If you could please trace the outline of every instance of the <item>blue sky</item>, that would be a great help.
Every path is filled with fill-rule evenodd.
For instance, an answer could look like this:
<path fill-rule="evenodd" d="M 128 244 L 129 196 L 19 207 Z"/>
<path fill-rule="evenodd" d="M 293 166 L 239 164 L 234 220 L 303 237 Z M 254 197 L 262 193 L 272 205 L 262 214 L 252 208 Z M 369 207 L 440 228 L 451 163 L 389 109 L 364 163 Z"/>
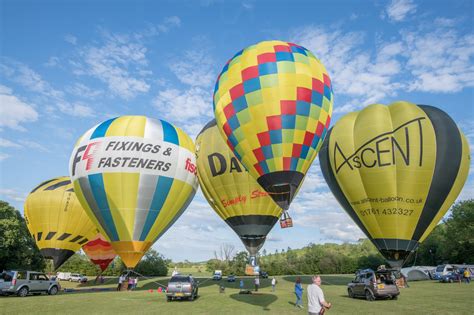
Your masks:
<path fill-rule="evenodd" d="M 74 143 L 83 132 L 103 120 L 120 115 L 138 114 L 167 120 L 182 128 L 194 138 L 204 124 L 212 118 L 212 93 L 215 80 L 227 60 L 242 48 L 263 40 L 277 39 L 295 42 L 311 50 L 325 65 L 332 79 L 335 95 L 333 124 L 344 114 L 374 103 L 390 103 L 399 99 L 436 106 L 447 112 L 458 124 L 469 140 L 472 154 L 474 143 L 474 22 L 472 1 L 417 1 L 405 0 L 383 1 L 220 1 L 13 1 L 0 0 L 0 197 L 22 211 L 24 199 L 34 186 L 43 180 L 68 174 L 68 162 Z M 316 159 L 299 194 L 290 208 L 296 227 L 284 230 L 274 227 L 264 248 L 268 251 L 302 247 L 309 243 L 355 241 L 363 235 L 338 205 L 324 182 Z M 233 244 L 237 250 L 245 249 L 236 235 L 210 208 L 199 191 L 187 211 L 153 247 L 176 262 L 185 259 L 196 261 L 212 258 L 221 243 Z M 459 199 L 474 197 L 474 178 L 471 167 L 470 175 Z"/>

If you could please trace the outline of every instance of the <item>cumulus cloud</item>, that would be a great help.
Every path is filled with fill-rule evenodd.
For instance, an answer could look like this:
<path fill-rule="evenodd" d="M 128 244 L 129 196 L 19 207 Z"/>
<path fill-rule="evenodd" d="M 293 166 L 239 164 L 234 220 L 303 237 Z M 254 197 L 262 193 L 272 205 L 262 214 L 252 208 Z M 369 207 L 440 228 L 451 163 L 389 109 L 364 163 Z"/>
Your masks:
<path fill-rule="evenodd" d="M 17 96 L 13 95 L 12 90 L 6 86 L 0 85 L 0 127 L 5 127 L 21 131 L 26 131 L 26 129 L 22 126 L 27 123 L 36 121 L 38 118 L 38 113 L 33 106 L 19 99 Z"/>
<path fill-rule="evenodd" d="M 14 189 L 6 189 L 0 188 L 0 199 L 18 202 L 19 202 L 23 203 L 26 198 L 27 194 Z"/>
<path fill-rule="evenodd" d="M 10 141 L 6 139 L 2 138 L 0 138 L 0 147 L 18 148 L 21 148 L 21 145 L 18 144 Z"/>
<path fill-rule="evenodd" d="M 382 18 L 386 14 L 389 19 L 393 21 L 398 22 L 402 21 L 408 16 L 416 12 L 417 7 L 412 0 L 392 0 L 390 4 L 386 8 L 384 13 L 382 13 Z"/>
<path fill-rule="evenodd" d="M 65 41 L 73 45 L 76 45 L 77 43 L 77 37 L 74 36 L 70 34 L 69 34 L 64 37 L 64 39 Z"/>
<path fill-rule="evenodd" d="M 10 157 L 9 155 L 4 153 L 0 152 L 0 161 L 2 161 L 8 158 L 9 157 Z"/>

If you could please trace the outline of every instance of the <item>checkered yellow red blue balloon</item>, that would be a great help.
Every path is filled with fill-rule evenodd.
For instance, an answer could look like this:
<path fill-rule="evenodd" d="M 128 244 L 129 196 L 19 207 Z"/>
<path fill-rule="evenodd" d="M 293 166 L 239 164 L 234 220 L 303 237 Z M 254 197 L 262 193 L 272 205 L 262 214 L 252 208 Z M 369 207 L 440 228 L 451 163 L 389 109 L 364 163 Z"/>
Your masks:
<path fill-rule="evenodd" d="M 333 104 L 333 93 L 330 78 L 322 63 L 308 50 L 301 46 L 283 41 L 264 41 L 246 48 L 235 55 L 224 67 L 217 80 L 214 93 L 214 110 L 218 126 L 227 143 L 255 179 L 272 172 L 283 171 L 294 171 L 305 174 L 315 157 L 323 141 L 329 126 Z"/>

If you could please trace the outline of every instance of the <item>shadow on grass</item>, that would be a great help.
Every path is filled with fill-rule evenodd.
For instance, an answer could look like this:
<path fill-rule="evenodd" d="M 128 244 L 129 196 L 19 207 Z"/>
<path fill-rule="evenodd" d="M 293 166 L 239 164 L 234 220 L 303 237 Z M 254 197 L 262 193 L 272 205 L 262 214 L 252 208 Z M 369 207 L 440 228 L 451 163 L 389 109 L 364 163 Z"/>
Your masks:
<path fill-rule="evenodd" d="M 241 302 L 262 307 L 263 310 L 271 310 L 267 307 L 275 302 L 278 298 L 278 297 L 272 294 L 259 293 L 257 292 L 258 293 L 248 294 L 238 294 L 238 293 L 230 295 L 231 298 L 239 302 Z"/>

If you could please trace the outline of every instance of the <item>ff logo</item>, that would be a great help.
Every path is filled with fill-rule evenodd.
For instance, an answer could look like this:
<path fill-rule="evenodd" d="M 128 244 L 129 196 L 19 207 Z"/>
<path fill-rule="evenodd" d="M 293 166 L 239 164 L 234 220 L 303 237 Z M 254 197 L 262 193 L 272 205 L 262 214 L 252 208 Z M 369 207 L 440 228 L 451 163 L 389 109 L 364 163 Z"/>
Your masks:
<path fill-rule="evenodd" d="M 72 168 L 72 176 L 75 176 L 76 166 L 76 164 L 80 162 L 82 160 L 86 160 L 86 170 L 89 170 L 93 161 L 93 156 L 97 149 L 101 148 L 100 147 L 101 142 L 93 142 L 86 145 L 79 147 L 74 158 Z M 82 157 L 82 159 L 80 153 L 83 151 L 85 151 Z"/>

